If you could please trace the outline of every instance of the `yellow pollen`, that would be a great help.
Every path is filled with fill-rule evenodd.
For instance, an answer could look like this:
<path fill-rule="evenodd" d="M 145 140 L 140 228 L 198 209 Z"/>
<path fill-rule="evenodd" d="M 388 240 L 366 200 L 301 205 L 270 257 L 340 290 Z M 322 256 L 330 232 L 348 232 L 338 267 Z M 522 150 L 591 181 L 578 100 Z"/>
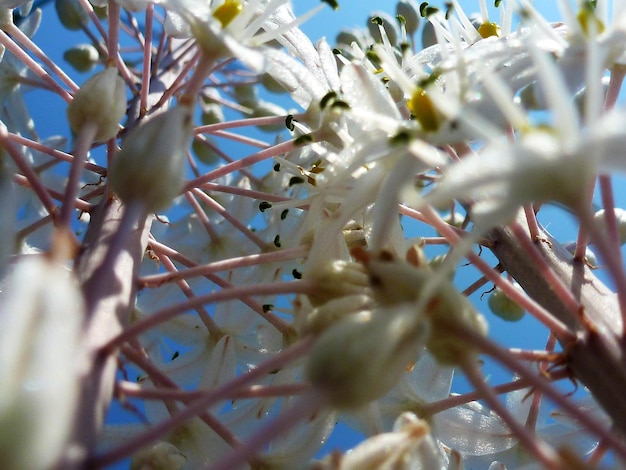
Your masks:
<path fill-rule="evenodd" d="M 494 36 L 499 38 L 500 29 L 497 23 L 491 22 L 486 22 L 479 25 L 478 32 L 482 38 L 486 38 Z"/>
<path fill-rule="evenodd" d="M 223 28 L 229 25 L 235 17 L 243 10 L 243 6 L 240 1 L 236 0 L 226 0 L 213 12 L 213 16 L 218 20 L 219 20 Z"/>
<path fill-rule="evenodd" d="M 424 131 L 433 132 L 438 130 L 440 125 L 440 120 L 437 112 L 430 98 L 425 90 L 421 88 L 417 88 L 407 103 L 407 107 L 419 123 Z"/>
<path fill-rule="evenodd" d="M 605 27 L 602 21 L 596 16 L 594 12 L 586 8 L 581 8 L 581 9 L 577 16 L 577 19 L 582 30 L 587 38 L 590 34 L 591 25 L 594 24 L 595 25 L 594 32 L 596 34 L 600 34 L 604 31 Z"/>

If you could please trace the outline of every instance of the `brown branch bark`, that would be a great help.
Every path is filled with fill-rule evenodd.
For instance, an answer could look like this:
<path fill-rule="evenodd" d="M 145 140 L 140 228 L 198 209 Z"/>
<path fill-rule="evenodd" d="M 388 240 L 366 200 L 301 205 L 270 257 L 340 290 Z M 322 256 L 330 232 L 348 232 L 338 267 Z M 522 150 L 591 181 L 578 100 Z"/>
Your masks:
<path fill-rule="evenodd" d="M 568 360 L 567 364 L 577 379 L 587 386 L 597 401 L 610 416 L 616 429 L 626 437 L 626 366 L 624 344 L 620 340 L 623 328 L 616 294 L 600 281 L 583 261 L 578 261 L 543 229 L 541 234 L 546 240 L 536 240 L 536 246 L 545 260 L 571 290 L 584 308 L 576 318 L 555 295 L 552 288 L 526 253 L 510 230 L 505 228 L 492 230 L 487 237 L 492 244 L 490 248 L 506 271 L 518 282 L 531 297 L 576 332 L 577 340 L 570 344 L 561 344 Z"/>

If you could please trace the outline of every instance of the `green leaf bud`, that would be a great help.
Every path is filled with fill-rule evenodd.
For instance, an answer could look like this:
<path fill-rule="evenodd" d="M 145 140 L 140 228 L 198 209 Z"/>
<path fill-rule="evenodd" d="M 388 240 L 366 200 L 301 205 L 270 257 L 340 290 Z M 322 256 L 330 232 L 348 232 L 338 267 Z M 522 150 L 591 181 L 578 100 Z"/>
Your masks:
<path fill-rule="evenodd" d="M 153 118 L 131 131 L 123 142 L 121 150 L 113 159 L 109 173 L 110 185 L 124 203 L 141 202 L 147 210 L 153 212 L 166 208 L 180 192 L 184 183 L 184 172 L 188 146 L 192 133 L 192 114 L 188 107 L 180 105 Z"/>
<path fill-rule="evenodd" d="M 93 76 L 82 85 L 75 95 L 67 110 L 69 124 L 73 132 L 79 133 L 88 125 L 95 125 L 97 129 L 94 140 L 100 142 L 113 138 L 117 135 L 119 124 L 126 111 L 126 90 L 124 81 L 118 75 L 117 68 L 107 68 Z"/>

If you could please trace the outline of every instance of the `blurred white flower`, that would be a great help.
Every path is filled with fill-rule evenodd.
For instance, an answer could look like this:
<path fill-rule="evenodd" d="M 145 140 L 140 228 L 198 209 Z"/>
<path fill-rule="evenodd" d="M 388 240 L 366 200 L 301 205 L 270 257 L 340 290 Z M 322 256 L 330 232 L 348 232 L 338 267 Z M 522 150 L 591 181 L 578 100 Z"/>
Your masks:
<path fill-rule="evenodd" d="M 30 256 L 17 262 L 2 288 L 0 307 L 0 424 L 0 451 L 3 467 L 26 469 L 47 469 L 53 467 L 64 451 L 74 418 L 79 388 L 78 363 L 81 357 L 80 345 L 84 312 L 83 299 L 77 283 L 69 271 L 63 266 L 42 256 Z"/>

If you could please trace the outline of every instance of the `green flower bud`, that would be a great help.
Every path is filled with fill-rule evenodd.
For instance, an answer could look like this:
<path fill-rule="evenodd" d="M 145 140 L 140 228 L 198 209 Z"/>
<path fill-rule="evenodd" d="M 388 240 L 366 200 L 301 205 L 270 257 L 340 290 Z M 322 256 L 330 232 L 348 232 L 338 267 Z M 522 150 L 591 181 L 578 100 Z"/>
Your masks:
<path fill-rule="evenodd" d="M 60 21 L 64 27 L 70 30 L 79 30 L 88 26 L 90 21 L 89 17 L 87 13 L 77 0 L 55 0 L 55 8 Z"/>
<path fill-rule="evenodd" d="M 209 165 L 213 165 L 218 162 L 220 157 L 210 146 L 199 140 L 194 139 L 192 143 L 192 150 L 197 159 L 203 163 Z"/>
<path fill-rule="evenodd" d="M 312 350 L 306 369 L 306 375 L 313 385 L 325 394 L 331 405 L 340 408 L 357 408 L 365 405 L 387 393 L 397 382 L 410 365 L 417 360 L 423 348 L 423 341 L 427 333 L 427 324 L 416 322 L 415 311 L 409 303 L 373 312 L 363 312 L 348 317 L 324 332 Z"/>
<path fill-rule="evenodd" d="M 97 17 L 101 20 L 107 20 L 108 18 L 108 4 L 106 4 L 101 6 L 95 5 L 97 4 L 92 4 L 95 13 Z"/>
<path fill-rule="evenodd" d="M 69 123 L 73 132 L 80 133 L 86 125 L 96 125 L 97 129 L 94 140 L 101 142 L 112 138 L 117 135 L 119 124 L 126 111 L 126 90 L 124 81 L 119 77 L 116 68 L 107 68 L 91 77 L 78 91 L 69 105 L 67 110 Z"/>
<path fill-rule="evenodd" d="M 202 125 L 209 125 L 214 124 L 221 123 L 225 121 L 225 119 L 221 105 L 214 103 L 202 103 L 201 106 L 202 109 L 201 120 Z"/>
<path fill-rule="evenodd" d="M 99 54 L 95 47 L 90 44 L 81 44 L 66 50 L 63 56 L 65 61 L 66 61 L 76 70 L 80 72 L 87 72 L 93 69 L 100 59 Z"/>
<path fill-rule="evenodd" d="M 310 302 L 314 307 L 320 306 L 332 300 L 354 295 L 369 294 L 369 284 L 367 275 L 362 266 L 358 263 L 336 260 L 336 261 L 315 265 L 313 269 L 305 273 L 305 279 L 311 280 L 316 283 L 315 289 L 307 295 Z"/>
<path fill-rule="evenodd" d="M 488 301 L 488 305 L 490 309 L 495 315 L 504 320 L 510 322 L 515 322 L 521 320 L 525 314 L 525 310 L 506 295 L 500 288 L 496 288 L 489 296 Z"/>
<path fill-rule="evenodd" d="M 124 203 L 141 202 L 147 210 L 153 212 L 166 208 L 180 192 L 184 183 L 185 161 L 187 157 L 187 149 L 192 133 L 192 112 L 187 106 L 177 106 L 153 118 L 131 131 L 123 142 L 121 151 L 114 157 L 109 172 L 109 178 L 112 188 Z"/>
<path fill-rule="evenodd" d="M 416 269 L 408 264 L 393 260 L 371 260 L 366 264 L 375 298 L 382 305 L 395 305 L 408 303 L 410 305 L 423 304 L 422 311 L 418 312 L 414 308 L 413 313 L 429 320 L 430 332 L 426 345 L 435 358 L 444 365 L 455 365 L 472 350 L 472 346 L 457 335 L 450 335 L 449 324 L 454 323 L 484 336 L 487 332 L 487 325 L 483 317 L 474 308 L 467 298 L 460 293 L 448 279 L 439 277 L 436 286 L 432 284 L 434 276 L 441 276 L 441 274 L 427 269 Z M 424 303 L 422 297 L 424 289 L 429 289 L 425 292 L 428 298 Z"/>
<path fill-rule="evenodd" d="M 258 101 L 258 94 L 256 89 L 254 85 L 236 85 L 233 89 L 236 98 L 239 104 L 246 107 L 253 108 L 255 107 Z"/>

